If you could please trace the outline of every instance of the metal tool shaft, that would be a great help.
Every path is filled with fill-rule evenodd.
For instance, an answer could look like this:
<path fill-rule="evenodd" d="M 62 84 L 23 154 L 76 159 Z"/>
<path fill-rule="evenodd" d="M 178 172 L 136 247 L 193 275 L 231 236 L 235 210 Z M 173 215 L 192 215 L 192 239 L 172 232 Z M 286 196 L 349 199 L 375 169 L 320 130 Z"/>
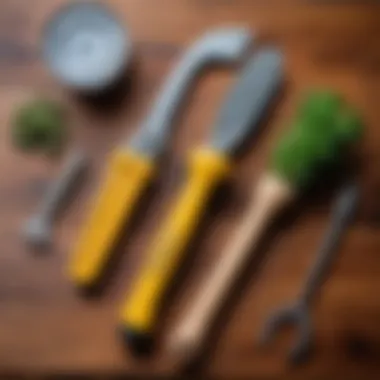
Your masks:
<path fill-rule="evenodd" d="M 25 227 L 24 234 L 27 243 L 35 248 L 45 248 L 50 245 L 52 237 L 52 228 L 56 215 L 62 204 L 78 179 L 80 179 L 87 167 L 87 158 L 81 150 L 75 150 L 69 154 L 66 162 L 64 164 L 61 172 L 57 179 L 50 185 L 36 213 L 30 218 Z"/>
<path fill-rule="evenodd" d="M 338 199 L 332 213 L 332 220 L 326 234 L 318 253 L 315 261 L 311 269 L 305 284 L 304 289 L 300 298 L 300 302 L 308 304 L 323 280 L 324 276 L 332 261 L 342 235 L 350 221 L 357 201 L 357 188 L 353 185 L 348 185 L 338 197 Z"/>

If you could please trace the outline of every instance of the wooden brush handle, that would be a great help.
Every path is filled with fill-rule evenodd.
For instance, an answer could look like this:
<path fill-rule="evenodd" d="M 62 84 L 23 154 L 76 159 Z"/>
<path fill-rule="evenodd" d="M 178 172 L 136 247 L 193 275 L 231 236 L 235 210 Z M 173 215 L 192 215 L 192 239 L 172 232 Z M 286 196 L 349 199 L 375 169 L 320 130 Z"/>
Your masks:
<path fill-rule="evenodd" d="M 206 281 L 199 287 L 200 291 L 198 295 L 187 311 L 184 318 L 179 324 L 170 338 L 169 349 L 174 352 L 181 352 L 190 359 L 200 347 L 207 332 L 209 326 L 220 307 L 227 293 L 239 275 L 252 250 L 256 247 L 267 226 L 277 214 L 280 209 L 289 203 L 295 194 L 290 186 L 276 176 L 268 174 L 259 181 L 255 196 L 250 205 L 242 223 L 231 242 L 221 256 L 212 273 L 207 275 Z"/>

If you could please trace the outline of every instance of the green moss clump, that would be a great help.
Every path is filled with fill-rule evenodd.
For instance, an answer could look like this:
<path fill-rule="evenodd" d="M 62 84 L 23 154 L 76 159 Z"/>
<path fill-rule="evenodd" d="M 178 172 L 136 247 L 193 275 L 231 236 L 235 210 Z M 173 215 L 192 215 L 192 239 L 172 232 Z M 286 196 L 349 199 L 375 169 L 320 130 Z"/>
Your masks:
<path fill-rule="evenodd" d="M 37 99 L 29 102 L 23 105 L 14 112 L 12 120 L 12 139 L 14 146 L 24 151 L 31 152 L 42 152 L 50 154 L 58 153 L 62 148 L 67 138 L 66 123 L 63 107 L 52 101 Z"/>
<path fill-rule="evenodd" d="M 328 165 L 336 164 L 349 144 L 353 143 L 361 137 L 363 130 L 363 124 L 358 114 L 344 102 L 339 95 L 329 92 L 320 91 L 311 93 L 300 106 L 297 115 L 298 117 L 291 129 L 280 141 L 272 156 L 270 168 L 297 188 L 304 187 L 310 184 L 319 170 Z"/>

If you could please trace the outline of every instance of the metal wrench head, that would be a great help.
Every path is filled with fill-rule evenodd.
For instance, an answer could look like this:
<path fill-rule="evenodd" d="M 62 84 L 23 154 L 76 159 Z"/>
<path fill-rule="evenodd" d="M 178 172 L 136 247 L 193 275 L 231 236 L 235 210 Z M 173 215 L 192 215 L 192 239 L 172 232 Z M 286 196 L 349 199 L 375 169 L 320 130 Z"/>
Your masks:
<path fill-rule="evenodd" d="M 305 359 L 305 358 L 309 352 L 312 332 L 311 329 L 311 325 L 307 305 L 297 304 L 292 306 L 283 308 L 272 314 L 272 316 L 268 319 L 263 331 L 260 341 L 263 344 L 267 344 L 273 339 L 275 334 L 279 331 L 279 329 L 285 326 L 293 325 L 297 327 L 297 336 L 294 344 L 290 352 L 289 357 L 292 362 L 297 363 Z"/>
<path fill-rule="evenodd" d="M 27 244 L 33 248 L 37 250 L 44 250 L 50 247 L 52 242 L 52 238 L 51 223 L 42 216 L 34 216 L 27 222 L 24 228 L 23 233 L 25 239 Z"/>

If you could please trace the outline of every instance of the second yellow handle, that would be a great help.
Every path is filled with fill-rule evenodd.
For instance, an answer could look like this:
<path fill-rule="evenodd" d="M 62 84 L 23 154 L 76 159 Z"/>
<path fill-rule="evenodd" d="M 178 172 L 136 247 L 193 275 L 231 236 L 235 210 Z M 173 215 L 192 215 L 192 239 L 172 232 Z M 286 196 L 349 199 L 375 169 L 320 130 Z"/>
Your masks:
<path fill-rule="evenodd" d="M 129 298 L 122 309 L 122 324 L 126 329 L 145 334 L 149 334 L 154 329 L 158 308 L 166 290 L 180 262 L 184 249 L 192 237 L 204 209 L 205 205 L 214 189 L 230 172 L 230 162 L 228 157 L 215 151 L 203 149 L 194 152 L 190 160 L 189 177 L 171 214 L 163 225 L 148 254 L 147 262 L 143 268 Z"/>
<path fill-rule="evenodd" d="M 131 151 L 115 151 L 112 157 L 105 182 L 99 195 L 95 200 L 94 208 L 80 237 L 69 264 L 69 273 L 75 284 L 79 286 L 86 287 L 95 285 L 101 276 L 110 256 L 116 240 L 130 217 L 139 197 L 147 186 L 154 172 L 154 162 Z"/>

